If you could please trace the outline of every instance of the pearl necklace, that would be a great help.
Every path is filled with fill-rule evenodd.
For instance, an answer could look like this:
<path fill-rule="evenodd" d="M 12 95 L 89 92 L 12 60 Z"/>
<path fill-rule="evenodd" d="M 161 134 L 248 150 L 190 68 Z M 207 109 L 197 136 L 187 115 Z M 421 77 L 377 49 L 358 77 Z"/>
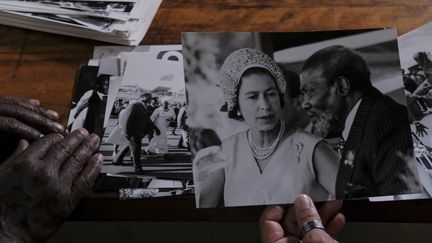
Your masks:
<path fill-rule="evenodd" d="M 247 137 L 248 141 L 253 153 L 253 156 L 258 160 L 264 160 L 270 157 L 273 153 L 278 145 L 284 134 L 285 128 L 285 123 L 281 121 L 281 125 L 277 136 L 275 140 L 270 146 L 266 147 L 262 147 L 257 144 L 254 140 L 252 135 L 250 131 L 247 135 Z"/>

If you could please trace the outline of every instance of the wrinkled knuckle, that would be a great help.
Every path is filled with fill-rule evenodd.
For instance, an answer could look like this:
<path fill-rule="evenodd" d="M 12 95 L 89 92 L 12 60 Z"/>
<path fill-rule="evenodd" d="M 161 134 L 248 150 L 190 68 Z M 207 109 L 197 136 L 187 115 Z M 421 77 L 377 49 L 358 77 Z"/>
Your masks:
<path fill-rule="evenodd" d="M 71 146 L 67 146 L 67 145 L 61 142 L 54 144 L 54 150 L 56 154 L 56 155 L 61 156 L 68 154 L 69 154 L 73 151 L 72 150 Z"/>
<path fill-rule="evenodd" d="M 312 220 L 315 220 L 317 216 L 316 210 L 314 210 L 310 208 L 306 209 L 301 212 L 301 222 L 308 222 Z"/>
<path fill-rule="evenodd" d="M 29 115 L 29 110 L 26 109 L 18 106 L 8 105 L 4 105 L 1 110 L 2 110 L 2 112 L 8 115 L 17 119 L 18 120 L 31 120 L 27 118 L 31 117 Z"/>
<path fill-rule="evenodd" d="M 97 150 L 97 148 L 91 143 L 87 141 L 88 142 L 83 143 L 80 147 L 76 152 L 78 158 L 79 157 L 82 161 L 83 159 L 88 157 L 95 153 Z"/>
<path fill-rule="evenodd" d="M 83 149 L 86 153 L 91 154 L 95 153 L 97 151 L 98 147 L 98 143 L 94 143 L 94 142 L 89 141 L 85 143 L 84 144 Z"/>
<path fill-rule="evenodd" d="M 70 157 L 70 161 L 69 162 L 72 169 L 76 171 L 80 171 L 83 167 L 83 160 L 84 160 L 82 155 L 80 154 L 82 153 L 75 153 Z"/>
<path fill-rule="evenodd" d="M 54 134 L 50 134 L 42 138 L 44 143 L 46 144 L 50 144 L 52 145 L 60 141 L 63 137 L 59 134 L 52 133 Z"/>
<path fill-rule="evenodd" d="M 0 127 L 2 127 L 7 130 L 14 131 L 19 129 L 20 127 L 20 122 L 19 122 L 14 118 L 5 118 L 7 117 L 0 119 Z"/>

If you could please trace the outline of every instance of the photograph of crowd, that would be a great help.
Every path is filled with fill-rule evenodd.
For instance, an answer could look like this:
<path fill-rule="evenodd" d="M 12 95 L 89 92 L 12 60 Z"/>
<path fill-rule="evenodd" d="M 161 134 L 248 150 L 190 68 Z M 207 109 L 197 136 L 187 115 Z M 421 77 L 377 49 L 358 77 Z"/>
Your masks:
<path fill-rule="evenodd" d="M 422 197 L 431 197 L 432 193 L 432 123 L 432 50 L 429 43 L 432 41 L 431 35 L 432 31 L 432 26 L 428 24 L 420 28 L 405 34 L 398 38 L 400 53 L 400 58 L 404 85 L 405 87 L 405 94 L 407 101 L 415 154 L 417 161 L 420 166 L 419 174 L 423 185 L 424 191 Z"/>
<path fill-rule="evenodd" d="M 142 46 L 134 48 L 126 48 L 109 46 L 95 48 L 95 59 L 89 60 L 89 65 L 83 66 L 79 73 L 75 88 L 78 98 L 74 98 L 69 124 L 71 129 L 82 127 L 91 128 L 84 122 L 87 109 L 83 109 L 92 94 L 100 94 L 102 90 L 97 89 L 98 80 L 103 80 L 108 82 L 100 82 L 109 85 L 103 93 L 106 112 L 91 112 L 92 116 L 98 116 L 98 134 L 101 139 L 100 153 L 104 156 L 102 171 L 96 183 L 95 189 L 99 191 L 106 191 L 119 190 L 120 199 L 129 199 L 180 195 L 193 193 L 192 167 L 190 155 L 189 136 L 187 121 L 188 116 L 184 83 L 184 74 L 182 62 L 181 46 Z"/>

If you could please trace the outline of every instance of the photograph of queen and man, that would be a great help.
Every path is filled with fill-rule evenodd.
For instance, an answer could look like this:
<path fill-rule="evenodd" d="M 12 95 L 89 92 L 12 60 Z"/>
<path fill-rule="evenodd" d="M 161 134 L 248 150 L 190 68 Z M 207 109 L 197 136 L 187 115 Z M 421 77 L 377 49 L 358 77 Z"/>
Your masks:
<path fill-rule="evenodd" d="M 400 67 L 396 34 L 393 29 L 371 30 L 294 33 L 183 33 L 183 46 L 190 129 L 194 179 L 197 207 L 237 206 L 291 203 L 299 193 L 306 193 L 316 201 L 359 198 L 417 193 L 422 191 L 415 159 Z"/>

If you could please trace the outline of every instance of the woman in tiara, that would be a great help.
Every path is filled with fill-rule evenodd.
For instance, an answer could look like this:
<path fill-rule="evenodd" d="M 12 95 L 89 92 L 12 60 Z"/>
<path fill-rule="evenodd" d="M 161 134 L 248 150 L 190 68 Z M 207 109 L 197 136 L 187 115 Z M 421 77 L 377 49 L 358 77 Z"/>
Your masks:
<path fill-rule="evenodd" d="M 267 55 L 260 51 L 248 48 L 243 48 L 235 51 L 227 57 L 220 71 L 221 78 L 220 83 L 228 109 L 228 118 L 244 121 L 248 125 L 249 129 L 237 133 L 222 141 L 221 152 L 225 155 L 226 163 L 220 169 L 212 170 L 205 179 L 198 185 L 199 199 L 199 207 L 234 206 L 292 203 L 296 195 L 303 193 L 310 195 L 314 200 L 328 200 L 333 198 L 335 193 L 335 183 L 339 160 L 337 154 L 329 145 L 318 137 L 293 127 L 288 127 L 281 120 L 281 111 L 284 106 L 284 95 L 286 82 L 278 65 Z"/>

